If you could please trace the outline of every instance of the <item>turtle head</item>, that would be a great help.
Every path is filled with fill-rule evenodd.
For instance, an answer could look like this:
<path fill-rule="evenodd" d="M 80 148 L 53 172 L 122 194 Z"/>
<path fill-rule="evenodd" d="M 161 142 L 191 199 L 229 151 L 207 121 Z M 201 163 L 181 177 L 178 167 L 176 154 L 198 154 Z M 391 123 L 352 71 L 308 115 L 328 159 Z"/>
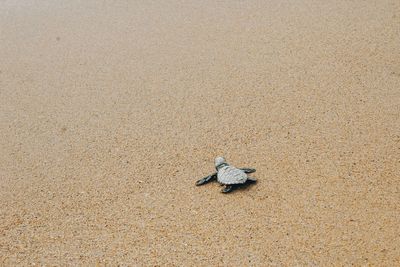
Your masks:
<path fill-rule="evenodd" d="M 215 157 L 215 166 L 217 171 L 222 167 L 227 166 L 228 164 L 225 159 L 226 158 L 221 157 L 217 157 L 216 159 Z"/>

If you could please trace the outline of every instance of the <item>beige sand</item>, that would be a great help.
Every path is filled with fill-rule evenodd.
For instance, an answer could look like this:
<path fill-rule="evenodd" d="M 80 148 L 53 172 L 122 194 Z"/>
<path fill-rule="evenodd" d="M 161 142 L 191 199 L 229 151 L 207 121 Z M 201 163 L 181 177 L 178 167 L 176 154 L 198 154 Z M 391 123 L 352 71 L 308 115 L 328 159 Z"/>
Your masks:
<path fill-rule="evenodd" d="M 393 266 L 400 261 L 400 6 L 399 0 L 362 1 L 59 1 L 0 1 L 0 265 L 9 266 L 36 264 L 50 266 L 105 265 L 193 266 L 340 265 L 344 264 Z M 223 154 L 232 164 L 257 168 L 258 184 L 228 195 L 221 194 L 217 183 L 195 188 L 195 180 L 213 171 L 213 158 Z"/>

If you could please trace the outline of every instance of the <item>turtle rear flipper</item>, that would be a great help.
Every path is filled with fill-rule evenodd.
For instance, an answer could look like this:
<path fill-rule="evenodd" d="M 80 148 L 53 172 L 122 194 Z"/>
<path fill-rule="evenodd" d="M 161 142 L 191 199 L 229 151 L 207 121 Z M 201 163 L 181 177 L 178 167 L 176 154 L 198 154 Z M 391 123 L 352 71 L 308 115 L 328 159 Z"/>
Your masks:
<path fill-rule="evenodd" d="M 251 173 L 257 172 L 256 171 L 256 169 L 250 168 L 241 168 L 241 170 L 248 174 Z"/>
<path fill-rule="evenodd" d="M 215 174 L 212 174 L 201 179 L 196 182 L 196 186 L 199 186 L 207 183 L 215 179 L 216 179 L 217 175 L 217 173 L 213 173 Z"/>
<path fill-rule="evenodd" d="M 246 182 L 251 183 L 255 183 L 258 181 L 254 178 L 248 177 Z"/>
<path fill-rule="evenodd" d="M 233 191 L 233 190 L 237 188 L 237 185 L 233 185 L 233 184 L 231 185 L 225 185 L 225 187 L 220 191 L 223 193 L 229 193 Z"/>

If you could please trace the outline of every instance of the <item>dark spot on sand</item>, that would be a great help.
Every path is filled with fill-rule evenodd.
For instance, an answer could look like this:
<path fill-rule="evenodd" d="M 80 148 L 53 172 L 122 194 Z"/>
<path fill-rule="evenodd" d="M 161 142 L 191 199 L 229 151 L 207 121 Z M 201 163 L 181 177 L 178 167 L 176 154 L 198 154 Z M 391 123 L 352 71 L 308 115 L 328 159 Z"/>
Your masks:
<path fill-rule="evenodd" d="M 394 71 L 393 71 L 389 74 L 399 77 L 400 75 L 400 73 L 398 73 Z"/>
<path fill-rule="evenodd" d="M 67 129 L 66 127 L 62 127 L 61 130 L 62 133 L 64 133 L 68 130 Z"/>
<path fill-rule="evenodd" d="M 61 38 L 58 36 L 56 38 L 57 41 L 60 41 Z"/>

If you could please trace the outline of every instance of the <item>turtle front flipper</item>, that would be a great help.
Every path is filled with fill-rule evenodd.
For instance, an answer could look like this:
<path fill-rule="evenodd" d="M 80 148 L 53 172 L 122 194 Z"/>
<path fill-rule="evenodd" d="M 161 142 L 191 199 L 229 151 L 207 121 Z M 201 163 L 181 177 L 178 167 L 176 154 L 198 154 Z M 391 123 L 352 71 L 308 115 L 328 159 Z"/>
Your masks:
<path fill-rule="evenodd" d="M 240 169 L 246 173 L 252 173 L 256 172 L 256 169 L 250 168 L 242 168 Z"/>
<path fill-rule="evenodd" d="M 199 186 L 207 183 L 211 181 L 216 179 L 217 177 L 217 173 L 214 173 L 201 179 L 196 182 L 196 186 Z"/>

